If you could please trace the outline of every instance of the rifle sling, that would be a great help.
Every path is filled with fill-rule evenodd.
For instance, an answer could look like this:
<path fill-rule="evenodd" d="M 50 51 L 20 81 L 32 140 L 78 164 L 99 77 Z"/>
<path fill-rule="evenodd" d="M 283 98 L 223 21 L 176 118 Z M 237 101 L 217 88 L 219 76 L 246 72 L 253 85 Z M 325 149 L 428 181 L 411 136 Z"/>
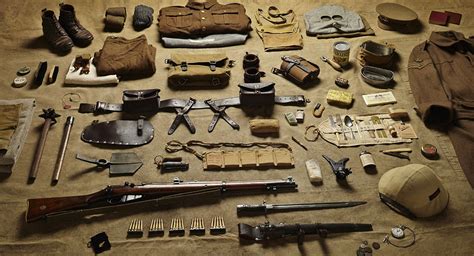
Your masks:
<path fill-rule="evenodd" d="M 154 200 L 157 204 L 158 205 L 171 205 L 185 202 L 185 200 L 191 200 L 195 201 L 197 197 L 198 198 L 203 198 L 207 199 L 214 198 L 219 198 L 220 194 L 222 193 L 220 188 L 204 188 L 204 189 L 196 191 L 189 192 L 185 192 L 171 195 L 162 197 Z"/>

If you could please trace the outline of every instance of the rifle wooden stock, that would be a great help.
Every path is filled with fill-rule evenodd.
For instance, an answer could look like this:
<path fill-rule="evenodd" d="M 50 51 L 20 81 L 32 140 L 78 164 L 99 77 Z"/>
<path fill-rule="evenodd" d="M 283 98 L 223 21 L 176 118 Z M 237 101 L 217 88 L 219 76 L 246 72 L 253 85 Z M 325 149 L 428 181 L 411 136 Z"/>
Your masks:
<path fill-rule="evenodd" d="M 26 222 L 29 223 L 38 220 L 43 219 L 52 214 L 57 214 L 62 212 L 69 211 L 77 209 L 87 208 L 94 198 L 97 198 L 99 195 L 104 194 L 105 190 L 103 190 L 92 194 L 79 196 L 70 196 L 62 197 L 44 198 L 28 199 L 27 201 Z"/>
<path fill-rule="evenodd" d="M 293 179 L 290 177 L 285 180 L 236 181 L 231 182 L 217 181 L 198 181 L 184 182 L 176 179 L 173 183 L 149 184 L 137 185 L 126 183 L 124 185 L 108 186 L 104 189 L 92 194 L 75 196 L 28 199 L 27 201 L 26 222 L 29 223 L 52 216 L 62 214 L 78 211 L 118 205 L 125 205 L 130 203 L 155 200 L 172 196 L 178 196 L 184 194 L 195 194 L 213 189 L 223 192 L 232 191 L 268 191 L 277 192 L 282 189 L 296 190 L 297 186 Z"/>

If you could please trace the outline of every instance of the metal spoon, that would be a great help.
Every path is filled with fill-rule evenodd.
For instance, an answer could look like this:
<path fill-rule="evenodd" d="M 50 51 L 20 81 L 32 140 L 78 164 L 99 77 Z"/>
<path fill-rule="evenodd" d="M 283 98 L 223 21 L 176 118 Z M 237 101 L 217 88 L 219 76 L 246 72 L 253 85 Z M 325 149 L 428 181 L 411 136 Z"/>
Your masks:
<path fill-rule="evenodd" d="M 346 115 L 344 119 L 344 122 L 346 126 L 350 128 L 350 131 L 353 139 L 355 139 L 355 136 L 352 130 L 353 122 L 353 121 L 350 117 Z"/>

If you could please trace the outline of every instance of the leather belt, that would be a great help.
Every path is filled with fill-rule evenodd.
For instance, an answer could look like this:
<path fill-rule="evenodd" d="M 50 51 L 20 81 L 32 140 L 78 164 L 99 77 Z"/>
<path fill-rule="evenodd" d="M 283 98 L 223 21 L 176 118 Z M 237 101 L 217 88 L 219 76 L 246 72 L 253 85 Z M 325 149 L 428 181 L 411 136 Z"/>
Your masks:
<path fill-rule="evenodd" d="M 176 130 L 180 123 L 184 121 L 184 122 L 192 134 L 196 133 L 196 129 L 187 113 L 193 109 L 210 109 L 215 113 L 208 128 L 208 132 L 212 132 L 217 123 L 220 118 L 224 119 L 233 129 L 239 129 L 240 127 L 236 122 L 231 119 L 225 111 L 226 107 L 236 107 L 241 105 L 240 98 L 238 97 L 231 97 L 233 98 L 228 98 L 213 100 L 209 99 L 204 101 L 198 101 L 192 98 L 187 100 L 181 99 L 169 99 L 160 101 L 159 109 L 175 109 L 177 115 L 167 133 L 170 135 Z M 117 104 L 102 102 L 97 102 L 95 105 L 91 104 L 81 103 L 79 109 L 79 113 L 96 113 L 119 112 L 124 111 L 123 104 Z M 289 104 L 304 105 L 309 102 L 303 95 L 293 95 L 289 96 L 274 96 L 274 103 L 279 104 Z"/>
<path fill-rule="evenodd" d="M 119 103 L 113 104 L 115 103 L 109 103 L 97 101 L 96 104 L 81 103 L 78 112 L 81 113 L 94 113 L 99 114 L 97 113 L 117 112 L 122 112 L 123 110 L 123 104 Z"/>
<path fill-rule="evenodd" d="M 95 113 L 97 114 L 111 112 L 123 112 L 123 104 L 117 103 L 108 103 L 99 101 L 95 104 L 81 103 L 79 109 L 79 113 Z M 274 103 L 283 105 L 290 104 L 301 105 L 305 105 L 309 101 L 302 95 L 291 95 L 289 96 L 275 96 Z M 160 101 L 159 109 L 180 108 L 184 108 L 189 100 L 181 99 L 168 99 Z M 235 107 L 241 105 L 239 97 L 232 97 L 221 99 L 213 100 L 213 103 L 218 107 Z M 197 101 L 192 105 L 191 109 L 210 109 L 211 107 L 204 101 Z"/>

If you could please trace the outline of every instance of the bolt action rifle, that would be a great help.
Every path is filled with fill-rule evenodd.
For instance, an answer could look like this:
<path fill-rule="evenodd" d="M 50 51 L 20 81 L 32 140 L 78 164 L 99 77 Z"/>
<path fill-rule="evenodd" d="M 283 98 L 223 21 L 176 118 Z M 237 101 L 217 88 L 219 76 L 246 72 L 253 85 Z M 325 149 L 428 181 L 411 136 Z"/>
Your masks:
<path fill-rule="evenodd" d="M 296 191 L 297 185 L 290 176 L 286 179 L 278 180 L 235 181 L 192 181 L 186 182 L 182 181 L 177 178 L 171 183 L 156 183 L 137 185 L 127 182 L 123 185 L 113 185 L 94 193 L 86 195 L 59 197 L 27 199 L 26 223 L 29 223 L 52 216 L 107 207 L 130 204 L 149 201 L 158 201 L 170 198 L 175 198 L 180 196 L 201 195 L 207 192 L 218 192 L 222 194 L 226 192 L 240 191 L 257 192 L 278 192 L 282 190 Z"/>

